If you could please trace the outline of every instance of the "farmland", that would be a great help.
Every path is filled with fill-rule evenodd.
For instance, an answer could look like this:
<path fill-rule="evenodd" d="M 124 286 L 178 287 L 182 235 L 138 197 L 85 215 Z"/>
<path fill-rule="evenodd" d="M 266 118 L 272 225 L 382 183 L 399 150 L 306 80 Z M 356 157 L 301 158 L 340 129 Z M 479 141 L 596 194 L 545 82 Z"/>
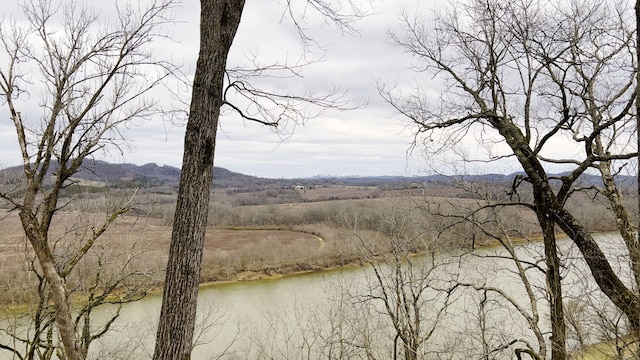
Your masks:
<path fill-rule="evenodd" d="M 203 283 L 212 282 L 246 280 L 352 265 L 361 265 L 362 245 L 352 241 L 351 235 L 357 231 L 382 250 L 389 240 L 384 233 L 385 221 L 399 214 L 411 218 L 412 224 L 447 249 L 479 246 L 490 242 L 480 234 L 467 228 L 451 215 L 460 214 L 482 202 L 504 197 L 510 184 L 505 181 L 488 181 L 486 177 L 471 183 L 397 178 L 313 179 L 284 180 L 261 179 L 218 170 L 222 177 L 219 184 L 214 187 L 208 216 L 209 226 L 206 237 L 201 278 Z M 88 286 L 82 270 L 101 266 L 109 273 L 127 277 L 123 291 L 133 291 L 143 294 L 161 288 L 167 258 L 176 196 L 175 173 L 152 167 L 153 171 L 143 176 L 123 172 L 116 180 L 102 181 L 98 178 L 87 176 L 66 189 L 61 203 L 66 204 L 54 219 L 51 233 L 61 257 L 82 245 L 84 240 L 103 223 L 113 207 L 126 202 L 131 210 L 118 218 L 98 240 L 70 281 L 76 281 L 79 289 Z M 16 209 L 4 204 L 0 207 L 0 254 L 2 302 L 6 304 L 20 304 L 33 295 L 34 288 L 26 285 L 32 282 L 35 257 L 24 235 Z M 613 220 L 602 217 L 604 205 L 592 202 L 590 196 L 575 196 L 572 205 L 595 232 L 613 229 Z M 511 230 L 518 236 L 535 238 L 538 230 L 533 214 L 524 208 L 500 213 L 507 223 L 518 225 Z M 16 186 L 15 182 L 5 182 L 5 187 Z M 531 196 L 525 192 L 519 196 Z"/>

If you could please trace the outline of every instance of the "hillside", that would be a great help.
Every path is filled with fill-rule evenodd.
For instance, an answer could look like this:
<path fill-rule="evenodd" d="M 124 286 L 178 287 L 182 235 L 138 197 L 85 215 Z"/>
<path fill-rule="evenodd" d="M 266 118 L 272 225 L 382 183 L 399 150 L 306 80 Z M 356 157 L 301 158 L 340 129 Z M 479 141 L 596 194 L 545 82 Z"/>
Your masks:
<path fill-rule="evenodd" d="M 318 176 L 310 178 L 278 179 L 265 178 L 241 174 L 221 167 L 214 167 L 214 188 L 229 189 L 253 190 L 270 185 L 277 185 L 285 188 L 297 185 L 308 187 L 313 186 L 334 186 L 338 185 L 359 186 L 374 186 L 395 185 L 415 186 L 422 184 L 449 184 L 459 181 L 501 184 L 511 183 L 515 177 L 522 173 L 454 176 L 436 175 L 405 177 L 401 176 L 333 177 Z M 81 184 L 85 180 L 89 185 L 106 184 L 113 187 L 166 187 L 177 188 L 180 177 L 180 169 L 176 167 L 151 163 L 140 165 L 128 163 L 115 164 L 102 161 L 93 161 L 87 160 L 77 174 L 72 178 Z M 21 177 L 22 166 L 15 166 L 0 170 L 0 183 L 7 183 L 14 182 Z M 586 185 L 602 185 L 599 176 L 586 174 L 582 176 L 582 183 Z M 623 187 L 635 187 L 637 183 L 636 177 L 626 176 L 619 176 L 618 179 Z M 559 184 L 562 173 L 550 177 L 553 183 Z M 53 163 L 49 172 L 51 176 L 56 170 L 57 164 Z"/>
<path fill-rule="evenodd" d="M 74 175 L 72 179 L 98 183 L 105 183 L 117 187 L 128 187 L 132 186 L 153 187 L 158 186 L 177 187 L 180 179 L 180 169 L 175 167 L 166 165 L 160 166 L 154 163 L 139 165 L 127 163 L 114 164 L 102 161 L 94 161 L 86 160 L 79 172 Z M 238 173 L 219 167 L 214 167 L 214 186 L 219 188 L 259 186 L 278 182 L 277 180 L 261 178 Z M 0 182 L 10 182 L 18 177 L 22 169 L 21 165 L 0 170 Z M 54 162 L 48 172 L 50 176 L 54 174 L 58 164 Z"/>

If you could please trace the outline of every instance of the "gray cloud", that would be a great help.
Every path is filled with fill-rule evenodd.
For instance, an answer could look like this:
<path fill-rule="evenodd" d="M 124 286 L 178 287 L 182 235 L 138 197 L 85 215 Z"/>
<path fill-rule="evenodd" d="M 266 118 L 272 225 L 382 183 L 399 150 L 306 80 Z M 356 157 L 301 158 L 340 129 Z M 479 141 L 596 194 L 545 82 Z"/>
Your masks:
<path fill-rule="evenodd" d="M 413 161 L 408 168 L 406 153 L 412 139 L 400 119 L 394 118 L 392 109 L 386 106 L 377 93 L 375 79 L 381 79 L 390 83 L 406 83 L 414 75 L 407 71 L 410 60 L 397 49 L 388 45 L 387 28 L 397 26 L 397 15 L 402 8 L 415 9 L 419 0 L 373 2 L 374 13 L 357 24 L 361 34 L 355 36 L 343 35 L 331 25 L 322 26 L 322 19 L 308 12 L 307 25 L 311 35 L 328 49 L 322 61 L 304 69 L 302 79 L 261 80 L 260 84 L 277 91 L 288 92 L 304 89 L 314 92 L 328 91 L 336 84 L 358 104 L 368 99 L 370 105 L 363 109 L 341 112 L 330 111 L 295 128 L 292 135 L 283 139 L 268 128 L 240 120 L 237 116 L 227 115 L 222 118 L 215 161 L 217 166 L 253 175 L 273 177 L 305 177 L 319 174 L 340 175 L 375 175 L 400 174 L 409 175 L 418 173 L 419 161 Z M 248 0 L 240 27 L 230 55 L 229 66 L 249 65 L 247 58 L 256 53 L 262 63 L 294 61 L 301 57 L 301 44 L 289 19 L 283 15 L 284 7 L 276 1 Z M 142 164 L 150 162 L 180 167 L 182 154 L 183 128 L 159 119 L 152 119 L 126 130 L 131 146 L 122 153 L 111 150 L 105 160 Z M 174 42 L 159 42 L 154 51 L 160 57 L 171 57 L 177 64 L 184 64 L 184 72 L 193 73 L 198 51 L 198 1 L 185 1 L 183 7 L 175 10 L 176 23 L 167 27 L 166 32 L 174 38 Z M 0 115 L 0 152 L 5 160 L 0 166 L 17 165 L 19 161 L 14 132 L 6 112 L 2 107 Z M 168 107 L 172 102 L 169 97 L 165 97 Z"/>

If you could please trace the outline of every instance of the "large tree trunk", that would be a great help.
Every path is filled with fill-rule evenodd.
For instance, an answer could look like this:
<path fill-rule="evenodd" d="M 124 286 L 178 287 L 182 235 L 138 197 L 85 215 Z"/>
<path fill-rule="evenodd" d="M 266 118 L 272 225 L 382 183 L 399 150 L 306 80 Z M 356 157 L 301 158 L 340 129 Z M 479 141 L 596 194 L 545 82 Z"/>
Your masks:
<path fill-rule="evenodd" d="M 636 123 L 637 131 L 636 136 L 637 138 L 638 164 L 640 164 L 640 72 L 637 68 L 636 73 L 636 90 L 635 94 L 636 112 Z M 636 0 L 635 6 L 636 26 L 636 64 L 640 64 L 640 0 Z M 638 171 L 636 180 L 637 182 L 638 209 L 640 212 L 640 182 L 637 181 L 640 179 L 640 166 L 638 166 Z M 636 339 L 640 339 L 640 329 L 633 329 L 635 332 Z M 637 231 L 637 243 L 640 244 L 640 231 Z M 640 354 L 640 346 L 635 346 L 636 354 Z M 638 214 L 637 220 L 640 222 L 640 214 Z M 635 280 L 640 282 L 640 277 L 637 273 L 638 279 Z"/>
<path fill-rule="evenodd" d="M 637 334 L 640 327 L 640 296 L 625 285 L 613 269 L 604 253 L 590 232 L 567 211 L 558 200 L 549 183 L 546 172 L 532 151 L 520 130 L 513 124 L 500 118 L 493 118 L 493 123 L 507 142 L 528 176 L 536 195 L 535 202 L 544 212 L 543 216 L 548 218 L 561 228 L 572 240 L 581 253 L 591 272 L 595 281 L 601 290 L 628 319 L 632 333 Z"/>
<path fill-rule="evenodd" d="M 596 282 L 605 295 L 626 315 L 630 323 L 631 329 L 634 333 L 640 328 L 640 299 L 637 294 L 628 288 L 620 279 L 612 268 L 605 255 L 589 231 L 584 228 L 567 210 L 558 205 L 551 212 L 556 220 L 556 224 L 572 239 L 582 254 Z"/>
<path fill-rule="evenodd" d="M 185 137 L 183 163 L 166 275 L 160 319 L 157 334 L 154 356 L 155 360 L 165 359 L 169 360 L 190 359 L 195 322 L 198 289 L 212 177 L 216 133 L 223 96 L 224 77 L 227 56 L 238 27 L 244 5 L 243 0 L 201 0 L 200 51 L 194 78 L 192 99 Z"/>

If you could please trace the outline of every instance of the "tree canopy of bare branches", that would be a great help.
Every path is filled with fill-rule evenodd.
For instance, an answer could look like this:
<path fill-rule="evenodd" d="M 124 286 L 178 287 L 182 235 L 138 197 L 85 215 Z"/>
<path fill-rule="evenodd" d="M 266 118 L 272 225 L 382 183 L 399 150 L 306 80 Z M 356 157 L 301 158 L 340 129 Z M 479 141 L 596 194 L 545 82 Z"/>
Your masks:
<path fill-rule="evenodd" d="M 457 159 L 467 163 L 488 163 L 507 160 L 519 165 L 524 174 L 515 179 L 510 192 L 516 200 L 519 187 L 530 183 L 534 196 L 533 202 L 519 202 L 534 211 L 544 236 L 547 267 L 547 281 L 552 284 L 551 315 L 554 326 L 553 359 L 566 358 L 561 282 L 554 228 L 559 227 L 579 248 L 600 288 L 628 318 L 631 333 L 640 337 L 640 296 L 636 291 L 640 277 L 640 249 L 629 209 L 625 205 L 617 176 L 633 166 L 632 159 L 636 158 L 636 118 L 632 108 L 635 100 L 637 63 L 635 59 L 634 20 L 631 7 L 625 2 L 570 1 L 559 3 L 549 1 L 535 2 L 521 1 L 475 0 L 456 4 L 435 13 L 432 22 L 405 13 L 402 17 L 403 32 L 391 34 L 395 44 L 414 58 L 415 72 L 431 74 L 430 82 L 439 84 L 439 98 L 428 97 L 422 86 L 413 94 L 380 85 L 379 90 L 383 97 L 416 127 L 416 142 L 430 154 L 462 155 Z M 629 255 L 634 277 L 632 286 L 612 268 L 603 250 L 588 230 L 565 205 L 571 196 L 584 189 L 579 178 L 588 173 L 599 174 L 603 185 L 588 185 L 608 200 Z M 472 158 L 461 143 L 476 143 L 478 150 Z M 553 175 L 557 169 L 564 171 L 561 175 Z"/>
<path fill-rule="evenodd" d="M 102 23 L 98 13 L 77 2 L 61 2 L 46 0 L 29 0 L 22 5 L 24 22 L 12 17 L 4 20 L 0 29 L 0 45 L 3 55 L 0 67 L 0 90 L 2 101 L 15 128 L 23 167 L 23 187 L 18 191 L 0 193 L 19 213 L 26 236 L 34 250 L 44 278 L 51 289 L 51 300 L 55 308 L 55 321 L 67 359 L 85 359 L 90 341 L 78 337 L 72 316 L 66 279 L 111 223 L 128 210 L 128 202 L 118 203 L 81 243 L 63 254 L 55 239 L 51 239 L 49 230 L 57 212 L 67 204 L 59 204 L 61 192 L 71 184 L 71 177 L 98 152 L 116 150 L 127 143 L 122 130 L 135 120 L 147 118 L 157 112 L 157 104 L 147 95 L 172 73 L 172 65 L 154 59 L 149 52 L 149 44 L 162 35 L 159 31 L 160 25 L 169 22 L 168 12 L 174 5 L 172 1 L 158 1 L 139 6 L 129 5 L 118 8 L 118 16 L 109 23 Z"/>

